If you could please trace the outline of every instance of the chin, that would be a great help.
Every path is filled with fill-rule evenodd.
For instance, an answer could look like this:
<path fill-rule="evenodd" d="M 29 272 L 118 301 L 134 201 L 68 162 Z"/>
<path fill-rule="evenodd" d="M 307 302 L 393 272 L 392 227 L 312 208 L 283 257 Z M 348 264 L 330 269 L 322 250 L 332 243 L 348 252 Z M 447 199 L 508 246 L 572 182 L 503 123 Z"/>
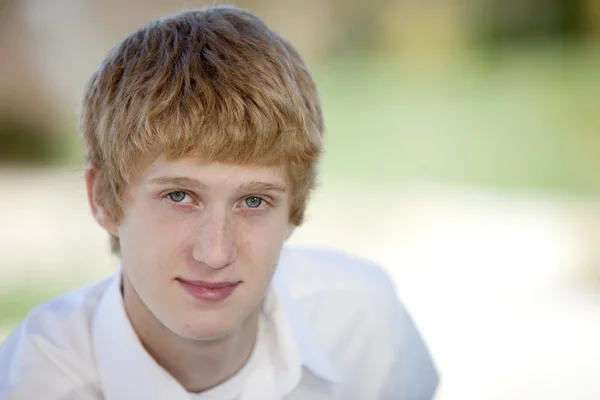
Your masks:
<path fill-rule="evenodd" d="M 179 336 L 191 340 L 217 340 L 226 337 L 235 330 L 236 324 L 228 323 L 225 318 L 220 318 L 214 315 L 211 319 L 208 315 L 207 318 L 197 318 L 191 323 L 183 323 L 178 329 L 172 330 Z"/>

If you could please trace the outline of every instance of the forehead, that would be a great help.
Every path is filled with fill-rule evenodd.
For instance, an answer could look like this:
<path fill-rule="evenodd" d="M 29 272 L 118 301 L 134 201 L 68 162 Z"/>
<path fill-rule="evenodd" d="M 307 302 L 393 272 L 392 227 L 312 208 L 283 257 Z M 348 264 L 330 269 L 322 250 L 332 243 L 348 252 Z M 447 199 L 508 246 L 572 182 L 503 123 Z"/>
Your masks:
<path fill-rule="evenodd" d="M 161 178 L 188 178 L 198 180 L 208 187 L 238 186 L 253 182 L 260 182 L 276 184 L 282 186 L 286 186 L 289 184 L 284 166 L 274 166 L 242 165 L 213 162 L 205 163 L 191 157 L 187 157 L 174 160 L 169 160 L 163 157 L 159 157 L 152 162 L 148 166 L 140 175 L 140 184 L 149 184 Z"/>

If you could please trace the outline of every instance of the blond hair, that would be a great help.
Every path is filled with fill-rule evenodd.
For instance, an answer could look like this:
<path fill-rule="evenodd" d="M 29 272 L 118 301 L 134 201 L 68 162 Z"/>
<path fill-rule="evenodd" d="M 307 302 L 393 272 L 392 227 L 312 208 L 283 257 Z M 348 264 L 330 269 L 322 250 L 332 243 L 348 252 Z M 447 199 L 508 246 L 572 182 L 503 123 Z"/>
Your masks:
<path fill-rule="evenodd" d="M 97 171 L 100 184 L 99 197 L 109 215 L 117 224 L 124 216 L 123 194 L 126 188 L 149 161 L 161 155 L 171 159 L 192 155 L 205 163 L 214 161 L 243 165 L 284 166 L 292 183 L 293 191 L 290 221 L 299 226 L 302 222 L 309 193 L 315 184 L 316 166 L 322 150 L 323 120 L 316 88 L 304 62 L 289 42 L 270 29 L 254 14 L 232 7 L 216 7 L 203 10 L 186 11 L 152 22 L 126 38 L 110 51 L 87 85 L 82 107 L 81 124 L 89 162 Z M 118 238 L 113 238 L 113 250 L 119 252 Z"/>

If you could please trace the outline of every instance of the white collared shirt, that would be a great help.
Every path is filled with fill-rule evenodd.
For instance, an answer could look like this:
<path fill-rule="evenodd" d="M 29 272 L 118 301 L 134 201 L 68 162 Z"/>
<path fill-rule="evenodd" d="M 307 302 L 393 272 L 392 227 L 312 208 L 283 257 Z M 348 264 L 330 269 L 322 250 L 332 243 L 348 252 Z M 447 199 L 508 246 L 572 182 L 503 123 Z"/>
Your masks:
<path fill-rule="evenodd" d="M 393 399 L 427 400 L 433 397 L 438 380 L 432 361 L 414 325 L 400 302 L 388 277 L 375 266 L 339 253 L 316 250 L 283 250 L 276 274 L 263 306 L 256 346 L 247 364 L 233 377 L 219 386 L 197 395 L 190 394 L 144 350 L 126 315 L 119 288 L 120 274 L 93 285 L 76 290 L 35 309 L 0 347 L 0 400 L 58 399 L 105 400 L 152 399 L 177 400 L 283 399 L 287 400 L 352 399 L 362 400 Z"/>

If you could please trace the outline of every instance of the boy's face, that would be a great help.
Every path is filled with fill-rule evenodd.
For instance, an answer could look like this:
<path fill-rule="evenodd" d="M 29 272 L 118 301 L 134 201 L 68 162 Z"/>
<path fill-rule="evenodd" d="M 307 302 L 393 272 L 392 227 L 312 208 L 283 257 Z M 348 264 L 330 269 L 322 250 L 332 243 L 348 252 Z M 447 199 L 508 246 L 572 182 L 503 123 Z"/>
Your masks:
<path fill-rule="evenodd" d="M 163 325 L 180 336 L 192 339 L 207 339 L 223 337 L 238 327 L 257 310 L 274 273 L 283 243 L 291 231 L 289 220 L 291 189 L 283 169 L 271 167 L 239 166 L 215 163 L 201 164 L 191 159 L 168 161 L 160 157 L 150 165 L 127 191 L 125 197 L 125 216 L 119 225 L 112 228 L 120 240 L 124 272 L 141 304 Z"/>

